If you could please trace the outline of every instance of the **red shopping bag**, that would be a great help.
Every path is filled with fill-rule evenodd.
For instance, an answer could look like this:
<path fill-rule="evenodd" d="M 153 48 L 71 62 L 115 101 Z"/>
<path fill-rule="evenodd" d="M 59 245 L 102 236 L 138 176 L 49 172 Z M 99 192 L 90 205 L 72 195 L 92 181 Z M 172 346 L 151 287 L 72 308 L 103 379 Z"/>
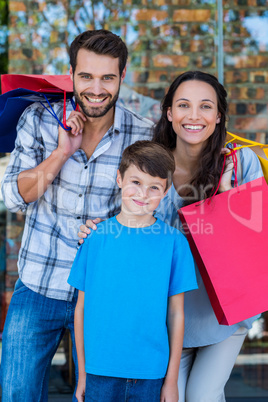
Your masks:
<path fill-rule="evenodd" d="M 267 256 L 268 238 L 268 187 L 263 177 L 255 180 L 226 192 L 216 195 L 211 202 L 206 201 L 193 204 L 182 208 L 178 211 L 190 245 L 198 266 L 214 311 L 219 323 L 225 325 L 231 325 L 268 310 L 268 260 Z"/>
<path fill-rule="evenodd" d="M 65 130 L 70 130 L 66 125 L 66 102 L 64 102 L 63 122 L 60 121 L 56 115 L 51 104 L 67 98 L 72 98 L 73 84 L 69 75 L 31 75 L 5 74 L 1 76 L 2 94 L 0 97 L 0 152 L 10 152 L 13 150 L 17 133 L 16 128 L 18 121 L 25 109 L 34 102 L 39 102 L 57 119 L 59 123 Z M 72 102 L 73 108 L 75 108 L 74 102 Z"/>
<path fill-rule="evenodd" d="M 73 84 L 69 75 L 39 75 L 17 74 L 2 74 L 1 77 L 2 94 L 15 89 L 22 88 L 38 92 L 50 92 L 54 93 L 61 92 L 73 92 Z"/>

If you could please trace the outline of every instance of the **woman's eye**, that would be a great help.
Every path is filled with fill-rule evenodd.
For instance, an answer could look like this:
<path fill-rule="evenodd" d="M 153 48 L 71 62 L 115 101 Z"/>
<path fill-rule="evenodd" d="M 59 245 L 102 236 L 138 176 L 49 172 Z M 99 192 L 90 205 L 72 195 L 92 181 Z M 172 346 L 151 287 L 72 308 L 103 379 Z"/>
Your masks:
<path fill-rule="evenodd" d="M 211 109 L 211 106 L 207 104 L 205 104 L 201 106 L 203 109 Z"/>
<path fill-rule="evenodd" d="M 182 103 L 178 105 L 178 106 L 182 108 L 186 108 L 189 106 L 185 103 Z"/>

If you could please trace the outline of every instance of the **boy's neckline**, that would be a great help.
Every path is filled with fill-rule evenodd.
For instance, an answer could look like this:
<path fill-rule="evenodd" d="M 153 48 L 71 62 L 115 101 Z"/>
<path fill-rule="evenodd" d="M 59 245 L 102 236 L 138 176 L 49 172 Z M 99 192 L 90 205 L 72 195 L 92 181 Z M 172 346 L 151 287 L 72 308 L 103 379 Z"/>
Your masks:
<path fill-rule="evenodd" d="M 158 219 L 154 217 L 152 217 L 156 220 L 151 224 L 142 226 L 128 226 L 120 222 L 117 217 L 119 216 L 117 215 L 115 216 L 114 217 L 114 218 L 118 224 L 122 226 L 123 227 L 129 228 L 132 229 L 140 229 L 147 228 L 151 227 L 155 225 Z"/>

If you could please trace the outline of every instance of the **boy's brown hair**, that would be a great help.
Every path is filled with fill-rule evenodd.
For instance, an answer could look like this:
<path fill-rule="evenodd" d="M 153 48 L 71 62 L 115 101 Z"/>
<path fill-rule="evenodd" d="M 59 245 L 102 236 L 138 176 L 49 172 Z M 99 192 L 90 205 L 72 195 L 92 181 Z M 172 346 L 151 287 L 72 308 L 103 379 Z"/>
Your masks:
<path fill-rule="evenodd" d="M 159 177 L 163 179 L 167 179 L 166 190 L 172 183 L 172 176 L 175 170 L 175 161 L 172 152 L 162 145 L 151 141 L 146 140 L 142 140 L 136 142 L 129 146 L 125 149 L 122 155 L 122 159 L 119 167 L 119 171 L 122 178 L 124 177 L 124 174 L 129 167 L 132 164 L 142 171 L 154 177 Z"/>

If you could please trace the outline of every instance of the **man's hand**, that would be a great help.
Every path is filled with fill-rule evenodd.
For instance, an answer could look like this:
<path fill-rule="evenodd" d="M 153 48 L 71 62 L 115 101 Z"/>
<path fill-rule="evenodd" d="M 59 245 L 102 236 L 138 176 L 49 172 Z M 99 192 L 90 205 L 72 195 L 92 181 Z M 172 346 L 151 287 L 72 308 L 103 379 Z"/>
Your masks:
<path fill-rule="evenodd" d="M 234 165 L 233 160 L 231 155 L 230 155 L 226 157 L 226 161 L 224 171 L 221 180 L 219 188 L 219 191 L 220 193 L 231 189 L 232 188 L 231 184 L 231 180 L 234 167 Z M 226 154 L 230 153 L 230 149 L 228 148 L 223 148 L 221 152 L 223 155 Z"/>
<path fill-rule="evenodd" d="M 88 234 L 92 233 L 91 232 L 91 230 L 96 230 L 97 228 L 97 226 L 95 226 L 103 220 L 101 218 L 97 218 L 93 220 L 87 220 L 85 224 L 80 226 L 80 230 L 78 233 L 78 237 L 80 238 L 79 243 L 82 244 L 83 244 L 84 240 L 83 239 L 87 238 Z"/>
<path fill-rule="evenodd" d="M 179 398 L 178 388 L 177 381 L 170 381 L 166 378 L 161 390 L 160 402 L 178 402 Z"/>
<path fill-rule="evenodd" d="M 84 125 L 87 120 L 83 113 L 79 111 L 72 111 L 65 124 L 72 129 L 69 131 L 64 130 L 60 125 L 59 129 L 58 146 L 57 150 L 61 152 L 67 159 L 77 151 L 81 146 L 82 140 L 82 136 Z"/>
<path fill-rule="evenodd" d="M 79 376 L 78 384 L 77 387 L 75 396 L 76 396 L 78 402 L 84 402 L 85 398 L 86 379 L 86 375 L 81 378 L 81 376 Z"/>

